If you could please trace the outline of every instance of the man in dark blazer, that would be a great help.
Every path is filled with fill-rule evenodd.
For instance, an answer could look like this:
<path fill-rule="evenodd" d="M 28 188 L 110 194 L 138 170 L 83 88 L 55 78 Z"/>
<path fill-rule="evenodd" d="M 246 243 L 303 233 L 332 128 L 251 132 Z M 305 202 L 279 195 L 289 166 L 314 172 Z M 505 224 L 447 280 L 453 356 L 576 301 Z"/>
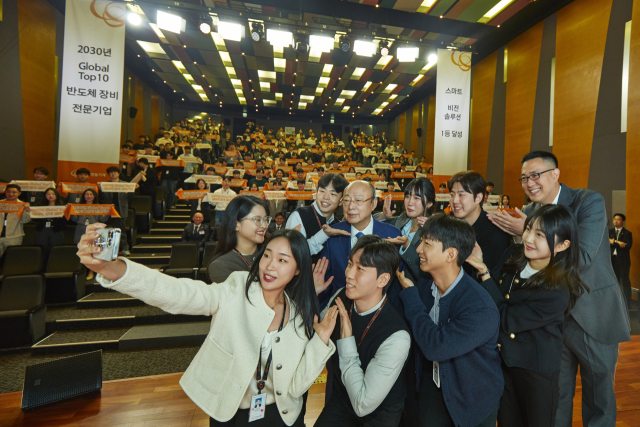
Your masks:
<path fill-rule="evenodd" d="M 616 213 L 613 218 L 613 222 L 614 228 L 609 230 L 609 236 L 612 265 L 616 276 L 624 294 L 628 309 L 631 298 L 631 286 L 629 277 L 630 265 L 630 250 L 632 246 L 632 233 L 624 227 L 626 219 L 625 215 L 621 213 Z"/>
<path fill-rule="evenodd" d="M 283 212 L 279 212 L 275 215 L 274 219 L 269 225 L 267 229 L 267 232 L 271 234 L 277 231 L 286 229 L 285 228 L 285 218 Z"/>
<path fill-rule="evenodd" d="M 583 425 L 596 427 L 615 425 L 617 409 L 614 388 L 614 380 L 618 354 L 619 342 L 630 341 L 630 329 L 628 313 L 612 267 L 609 249 L 606 245 L 608 237 L 606 209 L 603 197 L 594 191 L 586 189 L 572 189 L 559 182 L 560 172 L 557 159 L 551 152 L 535 151 L 524 156 L 522 160 L 522 172 L 520 180 L 525 194 L 534 202 L 525 207 L 524 211 L 516 210 L 522 218 L 514 218 L 507 214 L 489 216 L 492 222 L 515 237 L 516 242 L 521 242 L 526 216 L 545 204 L 556 204 L 568 207 L 575 214 L 580 230 L 579 234 L 581 277 L 590 290 L 579 298 L 563 326 L 564 349 L 559 379 L 559 404 L 555 423 L 555 427 L 568 427 L 572 425 L 573 403 L 578 367 L 582 375 L 582 403 Z"/>
<path fill-rule="evenodd" d="M 332 237 L 325 243 L 319 259 L 326 257 L 329 261 L 324 280 L 334 277 L 329 287 L 318 296 L 321 309 L 326 305 L 331 297 L 341 288 L 346 286 L 345 272 L 351 248 L 361 236 L 373 234 L 385 238 L 394 238 L 401 235 L 400 230 L 393 226 L 374 219 L 372 213 L 377 204 L 377 199 L 375 195 L 375 189 L 372 184 L 364 181 L 354 181 L 344 190 L 343 205 L 346 220 L 332 226 L 332 228 L 349 232 L 350 236 L 340 235 Z"/>
<path fill-rule="evenodd" d="M 210 240 L 211 230 L 209 225 L 203 223 L 204 217 L 201 212 L 196 212 L 192 217 L 193 222 L 184 228 L 181 239 L 182 242 L 193 242 L 198 243 L 200 252 L 204 252 L 205 243 Z"/>

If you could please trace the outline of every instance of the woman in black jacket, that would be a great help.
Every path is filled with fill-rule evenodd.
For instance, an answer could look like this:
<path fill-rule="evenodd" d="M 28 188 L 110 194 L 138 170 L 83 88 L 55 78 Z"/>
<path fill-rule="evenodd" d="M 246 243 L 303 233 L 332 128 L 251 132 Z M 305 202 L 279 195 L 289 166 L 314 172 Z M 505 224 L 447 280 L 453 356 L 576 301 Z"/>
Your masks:
<path fill-rule="evenodd" d="M 62 246 L 64 243 L 64 231 L 66 227 L 67 221 L 65 217 L 57 218 L 44 218 L 37 220 L 35 240 L 35 244 L 42 247 L 43 255 L 43 260 L 46 265 L 51 247 L 56 246 Z M 45 190 L 44 197 L 38 204 L 38 206 L 59 206 L 64 205 L 62 198 L 55 188 L 49 188 Z"/>
<path fill-rule="evenodd" d="M 505 256 L 506 261 L 491 273 L 482 261 L 482 253 L 477 243 L 473 253 L 467 260 L 481 274 L 482 284 L 494 300 L 500 313 L 500 331 L 498 340 L 505 383 L 505 387 L 498 414 L 498 426 L 553 427 L 559 396 L 558 380 L 563 350 L 562 323 L 584 290 L 589 290 L 579 277 L 579 247 L 577 222 L 572 212 L 564 206 L 545 205 L 526 218 L 522 245 L 512 246 Z"/>

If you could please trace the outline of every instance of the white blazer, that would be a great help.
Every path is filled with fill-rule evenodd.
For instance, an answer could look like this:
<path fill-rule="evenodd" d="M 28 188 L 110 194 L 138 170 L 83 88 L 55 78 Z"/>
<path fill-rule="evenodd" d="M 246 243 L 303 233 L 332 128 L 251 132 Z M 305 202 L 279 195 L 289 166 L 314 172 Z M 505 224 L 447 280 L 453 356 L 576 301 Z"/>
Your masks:
<path fill-rule="evenodd" d="M 245 294 L 245 288 L 248 272 L 234 272 L 221 284 L 208 285 L 200 281 L 174 278 L 123 258 L 127 266 L 126 274 L 114 283 L 98 274 L 97 279 L 101 285 L 135 297 L 173 314 L 213 315 L 210 331 L 202 346 L 180 381 L 183 390 L 203 411 L 218 421 L 224 422 L 230 420 L 238 410 L 250 382 L 255 380 L 255 373 L 262 341 L 275 315 L 265 302 L 259 282 L 254 282 L 249 290 L 250 303 Z M 283 420 L 287 425 L 291 425 L 298 419 L 303 403 L 302 396 L 312 385 L 335 350 L 335 346 L 330 340 L 327 346 L 315 333 L 311 340 L 307 339 L 300 315 L 290 319 L 284 329 L 272 337 L 272 369 L 276 404 Z"/>

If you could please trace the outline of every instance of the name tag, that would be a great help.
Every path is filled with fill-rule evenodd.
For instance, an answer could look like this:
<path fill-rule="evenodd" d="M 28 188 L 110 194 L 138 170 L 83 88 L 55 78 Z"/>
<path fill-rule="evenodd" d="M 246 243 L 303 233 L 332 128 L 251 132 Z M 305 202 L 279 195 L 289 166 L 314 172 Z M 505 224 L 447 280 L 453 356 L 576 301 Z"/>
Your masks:
<path fill-rule="evenodd" d="M 439 362 L 435 361 L 433 363 L 433 380 L 437 387 L 440 388 L 439 366 Z"/>
<path fill-rule="evenodd" d="M 203 230 L 199 230 L 199 234 L 205 234 L 205 231 Z"/>
<path fill-rule="evenodd" d="M 164 173 L 169 174 L 170 171 L 168 170 Z"/>
<path fill-rule="evenodd" d="M 47 221 L 45 224 L 45 227 L 50 228 L 52 224 L 51 221 Z"/>
<path fill-rule="evenodd" d="M 35 202 L 36 197 L 34 196 L 33 196 L 30 198 L 31 202 Z"/>
<path fill-rule="evenodd" d="M 249 422 L 251 422 L 262 419 L 265 417 L 266 398 L 266 394 L 262 395 L 263 394 L 259 394 L 251 397 L 250 409 L 249 414 Z"/>

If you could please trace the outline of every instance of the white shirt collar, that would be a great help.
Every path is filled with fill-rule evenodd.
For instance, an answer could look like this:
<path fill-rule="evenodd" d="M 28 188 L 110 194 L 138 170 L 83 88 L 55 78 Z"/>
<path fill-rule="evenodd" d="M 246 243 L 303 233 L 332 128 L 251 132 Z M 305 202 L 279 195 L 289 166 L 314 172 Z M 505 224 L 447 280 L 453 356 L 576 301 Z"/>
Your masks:
<path fill-rule="evenodd" d="M 560 195 L 562 189 L 561 185 L 557 195 L 556 196 L 552 203 L 553 205 L 557 205 Z"/>
<path fill-rule="evenodd" d="M 383 303 L 385 299 L 385 297 L 384 295 L 378 304 L 377 304 L 372 308 L 363 313 L 359 313 L 357 309 L 357 306 L 354 301 L 354 310 L 358 315 L 363 316 L 370 314 L 379 309 L 380 307 Z"/>
<path fill-rule="evenodd" d="M 436 282 L 432 283 L 432 295 L 438 300 L 448 295 L 455 287 L 460 281 L 462 278 L 464 274 L 464 269 L 461 268 L 461 269 L 458 275 L 452 284 L 442 296 L 439 296 L 439 290 L 435 283 Z"/>
<path fill-rule="evenodd" d="M 318 206 L 317 201 L 314 201 L 312 205 L 313 207 L 316 211 L 319 216 L 324 216 L 321 212 Z M 334 218 L 334 214 L 333 213 L 329 219 L 328 219 L 326 223 L 329 224 L 333 222 Z"/>
<path fill-rule="evenodd" d="M 365 235 L 369 235 L 373 234 L 373 228 L 374 222 L 373 217 L 370 217 L 370 221 L 368 225 L 362 232 Z M 351 234 L 352 238 L 356 236 L 359 231 L 352 224 L 351 229 Z"/>

